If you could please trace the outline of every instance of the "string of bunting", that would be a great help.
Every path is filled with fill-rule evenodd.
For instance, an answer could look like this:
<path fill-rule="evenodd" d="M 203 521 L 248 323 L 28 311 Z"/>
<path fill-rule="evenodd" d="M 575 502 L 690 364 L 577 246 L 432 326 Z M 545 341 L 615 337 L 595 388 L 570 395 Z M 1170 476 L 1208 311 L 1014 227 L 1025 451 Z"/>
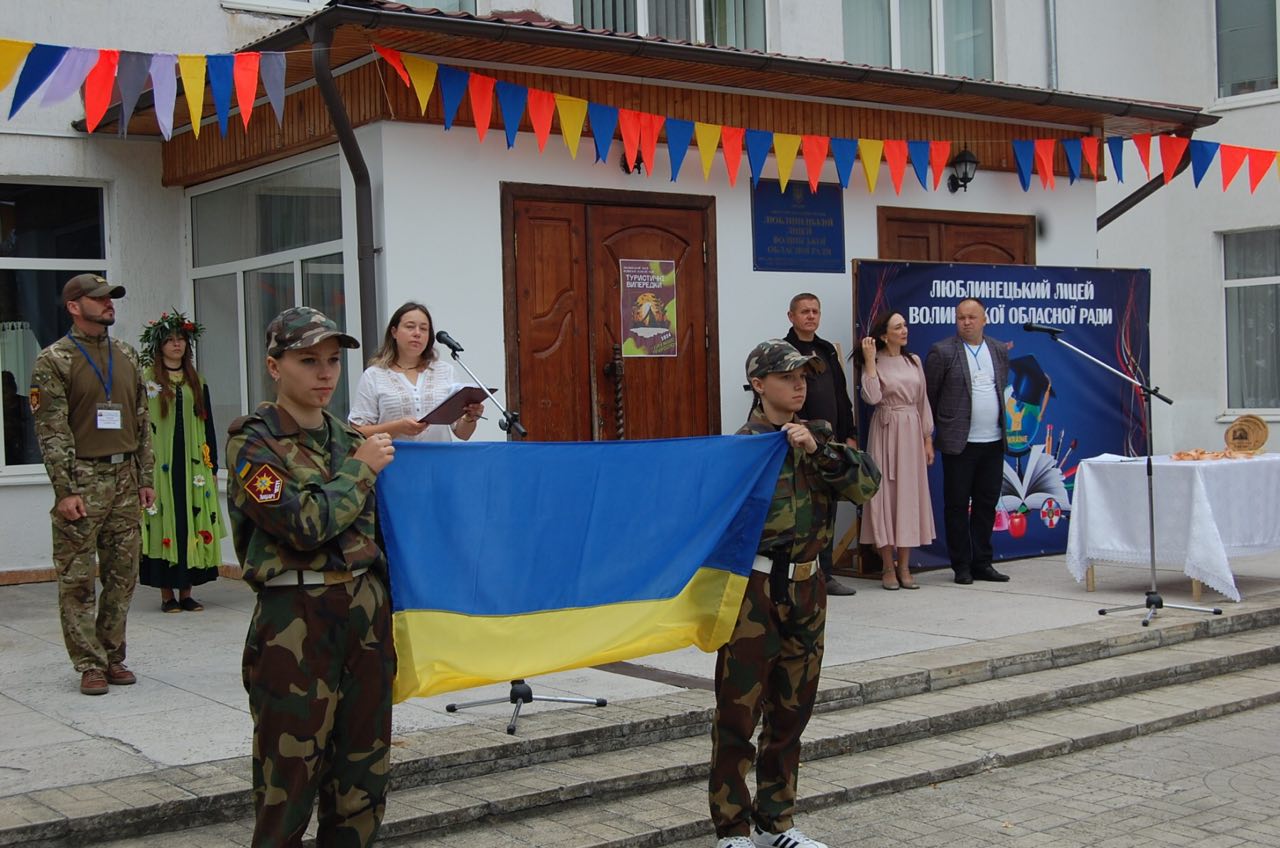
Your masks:
<path fill-rule="evenodd" d="M 479 142 L 484 141 L 491 123 L 496 96 L 509 150 L 515 145 L 521 121 L 527 112 L 540 153 L 544 151 L 555 118 L 571 157 L 577 158 L 584 127 L 591 126 L 596 163 L 607 160 L 616 135 L 620 135 L 627 166 L 634 171 L 639 160 L 646 175 L 651 177 L 657 144 L 665 135 L 672 183 L 677 180 L 690 146 L 697 146 L 704 180 L 709 180 L 717 149 L 721 154 L 730 185 L 736 185 L 744 148 L 753 187 L 758 183 L 771 150 L 775 158 L 781 190 L 785 190 L 800 157 L 811 190 L 816 192 L 827 158 L 833 159 L 841 188 L 848 189 L 855 161 L 860 161 L 868 191 L 875 193 L 882 159 L 886 163 L 895 193 L 900 194 L 908 163 L 923 189 L 937 191 L 951 156 L 953 141 L 853 138 L 787 133 L 686 120 L 622 108 L 507 82 L 376 44 L 372 47 L 415 94 L 423 115 L 435 87 L 440 86 L 445 130 L 451 129 L 463 99 L 468 98 Z M 181 78 L 190 116 L 202 116 L 206 78 L 213 99 L 220 132 L 226 135 L 233 98 L 247 130 L 260 82 L 279 124 L 283 122 L 285 54 L 281 52 L 244 52 L 232 54 L 173 54 L 84 48 L 0 39 L 0 92 L 16 81 L 9 112 L 10 119 L 43 88 L 40 106 L 58 104 L 83 87 L 87 130 L 95 132 L 117 91 L 121 110 L 121 136 L 149 79 L 159 128 L 165 140 L 171 139 L 176 101 L 176 79 Z M 1271 168 L 1280 169 L 1280 152 L 1166 135 L 1137 134 L 1105 137 L 1018 139 L 1011 142 L 1021 189 L 1030 191 L 1033 171 L 1045 191 L 1057 188 L 1053 165 L 1059 144 L 1064 152 L 1070 184 L 1080 178 L 1084 167 L 1096 179 L 1101 142 L 1105 142 L 1117 181 L 1124 182 L 1124 144 L 1132 144 L 1150 180 L 1152 139 L 1157 138 L 1164 181 L 1170 182 L 1189 147 L 1194 186 L 1199 187 L 1216 158 L 1220 164 L 1222 190 L 1227 190 L 1247 162 L 1250 193 L 1255 192 Z M 201 121 L 192 120 L 192 131 L 198 136 Z"/>

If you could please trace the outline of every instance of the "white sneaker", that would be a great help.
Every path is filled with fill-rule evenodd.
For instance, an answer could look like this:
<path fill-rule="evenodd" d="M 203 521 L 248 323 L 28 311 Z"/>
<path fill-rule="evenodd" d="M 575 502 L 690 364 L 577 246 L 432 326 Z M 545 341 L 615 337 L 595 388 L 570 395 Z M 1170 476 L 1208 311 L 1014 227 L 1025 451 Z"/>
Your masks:
<path fill-rule="evenodd" d="M 793 827 L 781 833 L 776 834 L 763 831 L 757 826 L 753 826 L 753 832 L 751 840 L 755 848 L 829 848 L 825 844 L 809 837 L 797 828 Z"/>
<path fill-rule="evenodd" d="M 732 836 L 728 837 L 720 838 L 716 844 L 716 848 L 756 848 L 751 838 L 742 836 Z"/>

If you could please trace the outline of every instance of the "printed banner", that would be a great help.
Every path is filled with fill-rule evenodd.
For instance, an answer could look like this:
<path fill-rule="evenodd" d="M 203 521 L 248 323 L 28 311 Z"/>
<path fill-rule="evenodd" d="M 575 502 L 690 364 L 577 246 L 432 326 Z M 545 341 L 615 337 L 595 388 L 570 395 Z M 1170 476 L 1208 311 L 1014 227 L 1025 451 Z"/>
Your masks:
<path fill-rule="evenodd" d="M 677 353 L 677 339 L 673 328 L 677 327 L 676 278 L 676 264 L 674 260 L 620 259 L 621 325 L 625 330 L 622 350 L 624 357 L 675 357 Z"/>
<path fill-rule="evenodd" d="M 1137 455 L 1145 453 L 1146 434 L 1140 393 L 1126 382 L 1052 340 L 1048 334 L 1023 330 L 1026 322 L 1063 328 L 1062 339 L 1135 379 L 1147 380 L 1150 270 L 859 261 L 855 271 L 855 312 L 861 336 L 879 314 L 890 309 L 904 314 L 909 330 L 908 350 L 924 358 L 933 344 L 955 334 L 955 308 L 962 298 L 977 297 L 987 306 L 987 341 L 1003 343 L 1008 351 L 1010 372 L 1004 396 L 1007 439 L 1004 481 L 996 518 L 995 555 L 998 560 L 1065 552 L 1075 472 L 1081 459 L 1104 453 Z M 938 537 L 918 558 L 923 564 L 947 564 L 942 505 L 942 463 L 940 455 L 928 475 Z M 860 432 L 866 432 L 873 408 L 859 402 Z M 1145 520 L 1145 513 L 1135 504 L 1134 520 Z"/>

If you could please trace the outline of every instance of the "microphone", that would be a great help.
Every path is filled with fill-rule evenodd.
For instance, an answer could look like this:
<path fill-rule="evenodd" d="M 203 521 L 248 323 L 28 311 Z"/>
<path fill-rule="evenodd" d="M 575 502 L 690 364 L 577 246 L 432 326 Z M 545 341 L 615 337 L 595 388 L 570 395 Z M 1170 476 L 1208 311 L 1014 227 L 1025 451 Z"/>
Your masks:
<path fill-rule="evenodd" d="M 445 331 L 438 331 L 435 336 L 436 340 L 450 349 L 455 353 L 460 353 L 465 349 Z"/>
<path fill-rule="evenodd" d="M 1045 333 L 1055 337 L 1065 331 L 1061 328 L 1054 327 L 1030 322 L 1025 322 L 1023 326 L 1024 331 Z"/>

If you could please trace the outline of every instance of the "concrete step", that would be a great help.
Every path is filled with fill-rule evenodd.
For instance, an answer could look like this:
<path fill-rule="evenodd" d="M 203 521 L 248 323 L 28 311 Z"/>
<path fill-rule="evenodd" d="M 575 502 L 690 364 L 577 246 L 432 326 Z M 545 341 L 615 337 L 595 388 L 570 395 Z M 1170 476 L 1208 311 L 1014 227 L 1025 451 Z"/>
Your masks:
<path fill-rule="evenodd" d="M 1262 609 L 1255 614 L 1164 622 L 1151 629 L 1114 621 L 906 655 L 890 661 L 826 668 L 818 712 L 806 736 L 806 769 L 817 769 L 820 761 L 1008 723 L 1069 705 L 1112 702 L 1119 696 L 1263 666 L 1280 659 L 1280 628 L 1271 627 L 1275 614 Z M 523 815 L 585 799 L 649 792 L 677 783 L 705 780 L 711 693 L 693 690 L 668 697 L 627 702 L 611 710 L 560 710 L 529 715 L 516 738 L 495 727 L 469 726 L 421 734 L 396 748 L 387 835 L 403 835 L 469 826 L 496 817 Z M 64 844 L 170 831 L 219 821 L 242 830 L 250 813 L 248 761 L 240 759 L 4 799 L 0 804 L 0 844 Z"/>

